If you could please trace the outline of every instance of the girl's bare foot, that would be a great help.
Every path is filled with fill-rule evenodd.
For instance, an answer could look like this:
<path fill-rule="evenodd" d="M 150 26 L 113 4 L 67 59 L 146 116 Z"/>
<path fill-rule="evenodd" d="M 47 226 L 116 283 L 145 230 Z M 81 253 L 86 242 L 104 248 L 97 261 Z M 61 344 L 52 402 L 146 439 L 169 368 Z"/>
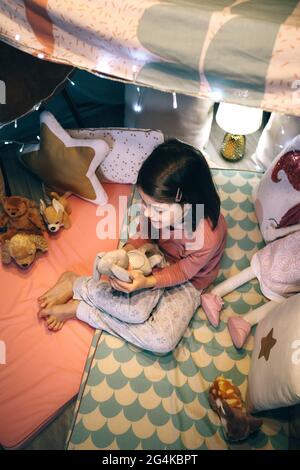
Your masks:
<path fill-rule="evenodd" d="M 55 305 L 48 307 L 42 309 L 39 313 L 39 317 L 45 319 L 48 329 L 52 331 L 59 331 L 63 327 L 64 323 L 68 320 L 76 317 L 76 312 L 79 301 L 77 300 L 73 300 L 63 304 Z"/>
<path fill-rule="evenodd" d="M 73 284 L 78 275 L 70 271 L 66 271 L 60 276 L 58 280 L 52 288 L 48 290 L 48 291 L 38 298 L 39 307 L 42 308 L 48 307 L 59 304 L 63 304 L 72 298 L 73 294 Z"/>

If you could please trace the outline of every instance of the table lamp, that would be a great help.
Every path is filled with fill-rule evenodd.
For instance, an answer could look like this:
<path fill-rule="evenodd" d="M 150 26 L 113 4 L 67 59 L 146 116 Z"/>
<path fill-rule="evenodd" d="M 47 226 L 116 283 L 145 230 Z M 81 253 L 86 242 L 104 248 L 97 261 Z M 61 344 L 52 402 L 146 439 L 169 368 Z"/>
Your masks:
<path fill-rule="evenodd" d="M 248 107 L 234 104 L 220 103 L 216 116 L 216 123 L 226 132 L 221 149 L 221 154 L 226 160 L 233 161 L 238 161 L 245 155 L 246 135 L 253 133 L 261 127 L 263 112 L 261 109 Z"/>

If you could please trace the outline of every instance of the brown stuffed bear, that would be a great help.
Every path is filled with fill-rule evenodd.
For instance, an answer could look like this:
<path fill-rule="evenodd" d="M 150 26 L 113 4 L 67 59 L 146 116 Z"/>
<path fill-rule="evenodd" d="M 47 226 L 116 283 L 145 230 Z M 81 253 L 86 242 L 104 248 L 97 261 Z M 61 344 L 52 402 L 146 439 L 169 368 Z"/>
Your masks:
<path fill-rule="evenodd" d="M 3 197 L 0 201 L 2 204 L 4 211 L 0 218 L 0 228 L 6 228 L 5 233 L 0 233 L 0 243 L 11 238 L 14 235 L 20 232 L 23 232 L 35 234 L 41 234 L 45 229 L 44 223 L 34 202 L 26 198 L 17 196 L 12 196 L 8 197 Z"/>
<path fill-rule="evenodd" d="M 37 250 L 41 250 L 42 253 L 44 253 L 48 250 L 48 246 L 47 241 L 42 235 L 38 235 L 25 233 L 19 233 L 15 235 L 9 240 L 6 240 L 2 245 L 1 249 L 2 263 L 7 264 L 11 263 L 13 259 L 19 268 L 25 269 L 29 267 L 33 262 L 35 258 Z"/>

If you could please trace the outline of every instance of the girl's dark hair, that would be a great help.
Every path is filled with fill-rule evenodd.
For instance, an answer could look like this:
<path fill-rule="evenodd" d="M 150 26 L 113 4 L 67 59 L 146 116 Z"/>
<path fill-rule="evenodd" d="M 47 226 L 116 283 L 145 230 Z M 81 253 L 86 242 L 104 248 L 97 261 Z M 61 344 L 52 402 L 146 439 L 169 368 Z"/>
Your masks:
<path fill-rule="evenodd" d="M 196 209 L 196 204 L 204 204 L 204 217 L 210 219 L 214 230 L 218 222 L 220 211 L 220 199 L 213 182 L 211 173 L 206 160 L 200 151 L 192 146 L 176 139 L 171 139 L 157 146 L 144 162 L 139 171 L 136 186 L 140 187 L 144 193 L 158 202 L 171 204 L 175 202 L 175 198 L 179 186 L 182 192 L 182 197 L 180 204 L 186 203 L 191 205 L 192 215 L 192 231 L 195 230 L 198 224 Z"/>

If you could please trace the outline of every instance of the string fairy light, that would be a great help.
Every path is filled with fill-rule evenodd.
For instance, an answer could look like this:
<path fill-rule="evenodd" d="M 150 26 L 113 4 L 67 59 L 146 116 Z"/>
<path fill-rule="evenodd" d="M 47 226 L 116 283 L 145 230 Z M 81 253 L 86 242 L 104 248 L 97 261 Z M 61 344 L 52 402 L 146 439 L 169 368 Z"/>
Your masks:
<path fill-rule="evenodd" d="M 21 145 L 19 152 L 22 153 L 24 149 L 26 143 L 15 140 L 0 140 L 0 144 L 4 142 L 4 145 L 15 144 Z M 37 111 L 38 111 L 42 104 L 42 102 L 39 102 L 32 107 L 32 110 Z M 10 123 L 6 123 L 2 124 L 1 122 L 0 130 L 10 124 L 11 124 L 11 122 Z M 16 119 L 12 122 L 14 122 L 14 128 L 16 129 L 18 126 L 18 120 Z M 76 85 L 75 84 L 68 76 L 67 79 L 74 87 Z M 40 53 L 38 56 L 40 58 L 44 58 L 44 54 Z M 21 38 L 19 37 L 21 35 L 16 35 L 15 39 L 18 40 Z M 40 139 L 40 137 L 38 134 L 36 137 L 39 143 Z M 28 145 L 33 143 L 34 142 L 29 142 Z M 16 37 L 18 36 L 19 38 L 19 39 Z"/>
<path fill-rule="evenodd" d="M 20 147 L 19 152 L 22 153 L 24 149 L 25 145 L 29 145 L 36 144 L 36 142 L 27 142 L 27 143 L 16 140 L 0 140 L 0 145 L 1 143 L 5 145 L 15 144 L 20 145 Z M 14 128 L 17 128 L 18 126 L 18 120 L 16 119 L 12 122 L 14 122 Z M 41 104 L 40 102 L 37 106 L 36 104 L 33 109 L 39 109 L 39 108 Z M 38 134 L 36 137 L 38 141 L 40 141 L 40 137 Z M 2 125 L 0 129 L 1 129 L 6 126 L 4 125 Z"/>
<path fill-rule="evenodd" d="M 13 144 L 20 145 L 20 147 L 19 152 L 22 153 L 24 149 L 25 145 L 36 145 L 36 142 L 24 142 L 13 140 L 6 140 L 4 141 L 0 141 L 0 145 L 2 143 L 5 145 L 9 145 Z"/>
<path fill-rule="evenodd" d="M 136 102 L 133 107 L 133 108 L 136 113 L 140 113 L 142 110 L 142 92 L 140 88 L 141 87 L 137 87 L 138 97 Z"/>
<path fill-rule="evenodd" d="M 136 103 L 133 105 L 133 109 L 136 113 L 140 113 L 142 110 L 142 94 L 141 90 L 139 86 L 136 87 L 136 88 L 138 95 Z M 133 81 L 136 82 L 137 76 L 137 65 L 133 65 L 132 67 Z"/>
<path fill-rule="evenodd" d="M 133 106 L 133 110 L 137 113 L 141 112 L 143 108 L 142 104 L 143 96 L 143 89 L 139 88 L 141 87 L 137 85 L 136 90 L 138 94 L 136 102 Z M 21 154 L 24 149 L 25 143 L 17 141 L 0 141 L 6 145 L 11 144 L 17 144 L 21 145 L 20 152 Z M 176 92 L 172 92 L 173 105 L 173 109 L 177 109 L 178 105 Z M 136 81 L 137 77 L 137 72 L 138 70 L 137 65 L 132 65 L 133 80 Z M 40 102 L 36 104 L 31 108 L 35 111 L 38 111 L 43 102 Z M 68 77 L 66 77 L 69 82 L 72 86 L 76 85 L 74 81 Z M 39 52 L 38 56 L 40 59 L 44 59 L 44 54 Z M 14 126 L 16 129 L 18 125 L 16 119 L 14 122 Z M 35 138 L 40 142 L 40 137 L 38 134 Z M 20 35 L 16 35 L 15 39 L 18 40 L 20 39 Z M 107 78 L 106 76 L 100 75 L 101 78 Z M 0 129 L 6 125 L 7 124 L 0 126 Z"/>
<path fill-rule="evenodd" d="M 173 100 L 173 109 L 177 109 L 177 97 L 175 92 L 172 92 Z"/>
<path fill-rule="evenodd" d="M 75 86 L 75 82 L 73 81 L 68 77 L 67 76 L 67 80 L 72 84 L 70 85 Z"/>
<path fill-rule="evenodd" d="M 36 140 L 35 142 L 26 142 L 26 143 L 16 140 L 0 140 L 0 144 L 8 145 L 13 144 L 21 145 L 20 146 L 19 152 L 22 153 L 24 149 L 25 145 L 29 145 L 36 144 Z M 18 127 L 18 121 L 16 118 L 15 120 L 8 123 L 0 123 L 0 130 L 5 127 L 13 123 L 14 123 L 14 128 Z M 42 104 L 42 102 L 39 102 L 32 107 L 32 111 L 38 111 Z M 76 86 L 75 82 L 68 77 L 66 77 L 72 86 Z M 42 59 L 45 57 L 44 53 L 38 53 L 38 58 Z M 18 33 L 17 35 L 16 33 L 15 38 L 18 42 L 19 41 L 21 37 Z M 40 137 L 41 136 L 37 135 L 36 138 L 39 143 L 40 141 Z M 102 75 L 99 76 L 102 78 L 107 78 L 106 76 Z M 138 108 L 138 109 L 142 109 L 140 104 L 139 103 Z M 135 71 L 137 71 L 136 65 L 135 67 Z M 141 90 L 138 87 L 139 91 Z"/>

